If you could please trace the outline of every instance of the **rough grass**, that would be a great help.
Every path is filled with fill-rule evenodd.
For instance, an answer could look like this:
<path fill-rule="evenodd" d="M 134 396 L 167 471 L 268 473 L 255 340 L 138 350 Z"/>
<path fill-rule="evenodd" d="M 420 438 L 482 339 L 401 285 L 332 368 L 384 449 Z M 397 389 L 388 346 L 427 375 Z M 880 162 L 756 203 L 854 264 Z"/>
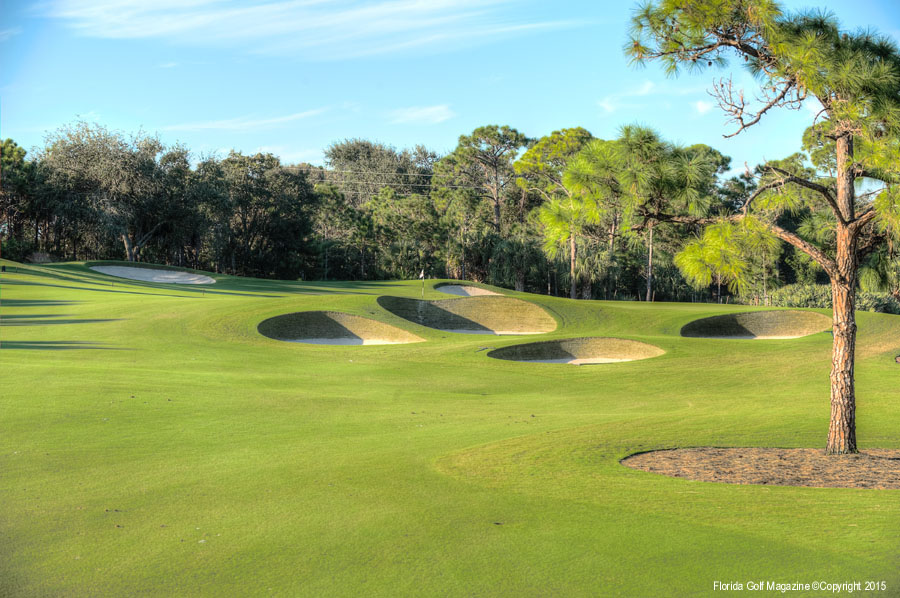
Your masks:
<path fill-rule="evenodd" d="M 734 338 L 797 337 L 806 336 L 827 330 L 831 327 L 831 320 L 826 316 L 814 312 L 794 310 L 770 310 L 729 314 L 699 319 L 689 323 L 681 329 L 681 335 L 687 337 L 730 337 Z"/>
<path fill-rule="evenodd" d="M 512 293 L 543 308 L 560 324 L 547 340 L 592 336 L 627 337 L 667 351 L 657 358 L 602 367 L 549 367 L 488 358 L 489 350 L 521 343 L 521 339 L 451 334 L 413 325 L 383 310 L 378 296 L 420 297 L 421 282 L 300 283 L 220 277 L 207 289 L 110 280 L 78 264 L 24 267 L 0 275 L 2 298 L 0 337 L 0 597 L 243 596 L 639 596 L 713 596 L 713 580 L 886 580 L 890 596 L 900 587 L 900 490 L 741 486 L 688 481 L 625 468 L 618 460 L 637 451 L 690 446 L 824 447 L 829 411 L 830 336 L 824 333 L 780 343 L 680 337 L 680 328 L 690 321 L 749 309 L 715 305 L 577 301 Z M 900 316 L 859 312 L 858 429 L 861 448 L 900 448 L 897 395 Z M 427 343 L 362 348 L 273 342 L 256 331 L 261 320 L 300 311 L 338 311 L 377 319 L 427 338 Z M 426 300 L 442 297 L 426 288 Z"/>
<path fill-rule="evenodd" d="M 372 319 L 345 313 L 329 311 L 308 311 L 282 315 L 267 319 L 259 324 L 258 329 L 262 335 L 278 340 L 289 341 L 318 339 L 331 340 L 344 339 L 365 342 L 383 342 L 395 344 L 404 343 L 422 342 L 424 339 L 400 328 Z"/>
<path fill-rule="evenodd" d="M 606 359 L 631 361 L 655 357 L 665 353 L 662 349 L 646 343 L 627 339 L 588 337 L 530 343 L 515 345 L 491 351 L 487 356 L 499 359 L 518 361 L 530 361 L 570 359 L 575 360 Z"/>
<path fill-rule="evenodd" d="M 516 298 L 501 296 L 480 296 L 432 301 L 428 301 L 398 297 L 385 296 L 378 299 L 378 303 L 386 310 L 404 319 L 426 327 L 440 330 L 463 331 L 478 333 L 535 334 L 550 332 L 556 329 L 557 324 L 552 316 L 536 304 Z"/>

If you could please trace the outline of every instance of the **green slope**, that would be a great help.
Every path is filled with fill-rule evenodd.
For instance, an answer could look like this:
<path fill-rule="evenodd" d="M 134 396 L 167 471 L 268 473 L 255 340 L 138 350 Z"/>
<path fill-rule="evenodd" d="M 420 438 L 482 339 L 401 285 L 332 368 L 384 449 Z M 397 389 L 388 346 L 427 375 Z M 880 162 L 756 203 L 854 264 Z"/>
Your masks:
<path fill-rule="evenodd" d="M 23 266 L 5 262 L 0 301 L 0 596 L 712 596 L 713 580 L 821 581 L 886 580 L 890 595 L 900 594 L 900 491 L 717 485 L 663 477 L 622 467 L 617 460 L 634 451 L 677 446 L 824 446 L 828 415 L 829 332 L 798 339 L 750 341 L 680 337 L 680 329 L 693 319 L 751 309 L 731 306 L 576 301 L 505 292 L 544 307 L 560 324 L 553 333 L 526 338 L 449 334 L 406 321 L 378 306 L 378 296 L 420 298 L 420 282 L 300 283 L 217 277 L 217 283 L 203 288 L 126 281 L 94 273 L 81 264 Z M 900 316 L 859 313 L 858 430 L 861 447 L 900 448 L 899 366 L 892 359 L 900 350 Z M 263 337 L 256 328 L 267 317 L 307 310 L 337 311 L 376 319 L 426 339 L 409 345 L 335 346 L 286 343 Z M 580 367 L 490 359 L 487 350 L 531 341 L 607 335 L 646 342 L 666 351 L 652 360 Z M 429 287 L 426 300 L 446 298 Z"/>

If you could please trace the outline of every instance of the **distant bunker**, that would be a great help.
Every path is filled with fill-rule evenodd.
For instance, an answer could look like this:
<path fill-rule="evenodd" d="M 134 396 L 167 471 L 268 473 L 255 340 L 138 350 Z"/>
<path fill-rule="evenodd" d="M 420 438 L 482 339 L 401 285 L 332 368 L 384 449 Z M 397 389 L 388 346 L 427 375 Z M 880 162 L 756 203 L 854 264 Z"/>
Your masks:
<path fill-rule="evenodd" d="M 720 338 L 729 339 L 791 339 L 803 337 L 827 330 L 831 327 L 831 319 L 821 313 L 795 310 L 779 310 L 775 311 L 745 312 L 711 317 L 696 320 L 685 325 L 681 330 L 681 336 L 686 337 Z"/>
<path fill-rule="evenodd" d="M 465 297 L 500 295 L 500 294 L 490 290 L 475 286 L 469 285 L 447 284 L 443 284 L 435 286 L 435 290 L 447 294 Z"/>
<path fill-rule="evenodd" d="M 600 337 L 587 337 L 521 344 L 502 348 L 489 352 L 487 356 L 498 359 L 534 363 L 558 363 L 578 365 L 624 362 L 646 359 L 661 355 L 665 352 L 658 347 L 642 342 L 624 339 Z"/>
<path fill-rule="evenodd" d="M 378 298 L 378 303 L 386 310 L 404 319 L 426 327 L 448 332 L 471 334 L 516 335 L 539 334 L 555 331 L 557 324 L 553 317 L 542 308 L 529 302 L 499 295 L 497 296 L 478 296 L 466 298 L 429 301 L 387 296 Z"/>
<path fill-rule="evenodd" d="M 300 343 L 336 345 L 373 345 L 400 344 L 421 342 L 425 339 L 394 326 L 359 316 L 339 312 L 321 311 L 308 311 L 281 315 L 265 320 L 258 325 L 258 330 L 262 335 L 277 340 Z"/>
<path fill-rule="evenodd" d="M 94 266 L 89 268 L 99 273 L 121 278 L 147 282 L 181 284 L 200 285 L 215 284 L 215 279 L 205 275 L 182 271 L 138 267 L 116 266 Z"/>

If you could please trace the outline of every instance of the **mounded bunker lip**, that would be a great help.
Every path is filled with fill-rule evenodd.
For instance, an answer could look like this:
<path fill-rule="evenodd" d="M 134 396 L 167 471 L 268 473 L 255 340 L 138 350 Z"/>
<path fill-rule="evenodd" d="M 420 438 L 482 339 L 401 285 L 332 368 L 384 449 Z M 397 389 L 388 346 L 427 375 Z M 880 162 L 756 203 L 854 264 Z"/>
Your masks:
<path fill-rule="evenodd" d="M 490 290 L 471 285 L 444 283 L 434 286 L 435 290 L 442 293 L 464 297 L 481 296 L 492 296 L 499 295 L 501 294 Z"/>
<path fill-rule="evenodd" d="M 623 466 L 668 476 L 700 481 L 739 484 L 843 488 L 900 489 L 900 449 L 871 449 L 861 453 L 845 455 L 825 455 L 823 449 L 801 448 L 788 449 L 778 448 L 738 448 L 698 447 L 697 448 L 665 449 L 633 454 L 619 461 Z"/>
<path fill-rule="evenodd" d="M 341 345 L 370 345 L 403 344 L 421 342 L 425 339 L 397 327 L 371 319 L 341 312 L 325 311 L 304 311 L 276 316 L 262 321 L 258 326 L 258 331 L 264 336 L 281 341 L 312 344 Z"/>
<path fill-rule="evenodd" d="M 393 314 L 407 320 L 426 327 L 447 332 L 470 334 L 515 335 L 543 334 L 555 330 L 557 326 L 556 321 L 551 315 L 538 305 L 519 299 L 497 295 L 430 301 L 388 296 L 378 297 L 379 305 Z"/>
<path fill-rule="evenodd" d="M 686 337 L 737 339 L 794 339 L 825 331 L 831 327 L 831 319 L 821 313 L 797 310 L 772 310 L 719 315 L 695 320 L 683 326 L 680 332 L 681 336 Z"/>
<path fill-rule="evenodd" d="M 665 351 L 653 345 L 634 340 L 606 337 L 584 337 L 522 344 L 505 347 L 491 351 L 487 355 L 492 358 L 530 363 L 560 363 L 578 365 L 624 362 L 646 359 L 663 355 Z"/>
<path fill-rule="evenodd" d="M 99 273 L 120 278 L 147 282 L 180 284 L 201 285 L 214 284 L 216 280 L 208 276 L 200 274 L 184 271 L 138 267 L 118 266 L 91 266 L 90 269 Z"/>

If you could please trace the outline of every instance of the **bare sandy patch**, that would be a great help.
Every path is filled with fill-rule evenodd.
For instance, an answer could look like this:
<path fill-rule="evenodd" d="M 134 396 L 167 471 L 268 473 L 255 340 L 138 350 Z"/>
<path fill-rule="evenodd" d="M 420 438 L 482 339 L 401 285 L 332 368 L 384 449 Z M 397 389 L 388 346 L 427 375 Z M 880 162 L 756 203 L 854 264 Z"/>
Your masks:
<path fill-rule="evenodd" d="M 425 339 L 397 327 L 365 317 L 340 312 L 320 311 L 309 311 L 281 315 L 265 320 L 258 325 L 258 331 L 266 337 L 288 342 L 323 345 L 388 345 L 421 342 Z"/>
<path fill-rule="evenodd" d="M 447 294 L 466 297 L 477 296 L 500 295 L 498 293 L 485 289 L 479 287 L 467 285 L 442 285 L 435 287 L 435 290 Z"/>
<path fill-rule="evenodd" d="M 701 447 L 653 451 L 634 455 L 620 461 L 625 466 L 663 475 L 694 480 L 734 484 L 885 489 L 900 489 L 900 449 L 873 449 L 854 455 L 825 455 L 823 449 L 735 448 Z"/>
<path fill-rule="evenodd" d="M 766 311 L 732 313 L 698 319 L 687 324 L 680 330 L 683 337 L 700 337 L 707 338 L 769 340 L 784 339 L 795 339 L 825 331 L 831 327 L 831 318 L 817 312 L 796 310 L 772 310 Z"/>
<path fill-rule="evenodd" d="M 541 363 L 581 365 L 615 363 L 640 360 L 662 355 L 664 351 L 656 346 L 634 340 L 604 337 L 586 337 L 521 344 L 505 347 L 489 352 L 488 356 L 497 359 L 533 363 Z"/>
<path fill-rule="evenodd" d="M 215 284 L 215 279 L 205 275 L 181 271 L 135 267 L 117 266 L 94 266 L 89 269 L 100 273 L 121 278 L 146 282 L 180 284 L 198 285 Z"/>
<path fill-rule="evenodd" d="M 463 334 L 507 335 L 514 334 L 518 335 L 539 334 L 553 331 L 557 327 L 557 323 L 549 313 L 536 304 L 519 299 L 500 295 L 426 301 L 400 297 L 383 296 L 378 298 L 379 305 L 388 311 L 402 318 L 423 326 L 447 332 Z"/>

